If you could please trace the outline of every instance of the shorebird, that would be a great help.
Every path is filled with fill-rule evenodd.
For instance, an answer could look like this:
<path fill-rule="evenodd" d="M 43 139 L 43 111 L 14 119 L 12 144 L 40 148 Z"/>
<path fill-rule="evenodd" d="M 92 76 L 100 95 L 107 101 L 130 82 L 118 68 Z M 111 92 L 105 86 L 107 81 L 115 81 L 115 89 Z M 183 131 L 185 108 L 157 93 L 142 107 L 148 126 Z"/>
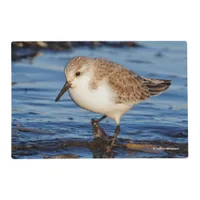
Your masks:
<path fill-rule="evenodd" d="M 116 126 L 115 133 L 110 146 L 110 149 L 114 147 L 116 139 L 120 131 L 120 118 L 127 112 L 135 105 L 145 100 L 150 97 L 158 95 L 162 93 L 168 89 L 171 84 L 171 80 L 153 79 L 144 77 L 136 74 L 136 73 L 121 65 L 103 58 L 92 58 L 80 56 L 74 58 L 66 65 L 65 70 L 66 82 L 55 100 L 57 102 L 67 90 L 73 102 L 83 109 L 97 113 L 103 114 L 102 117 L 95 121 L 97 124 L 107 117 L 111 118 L 116 122 Z"/>

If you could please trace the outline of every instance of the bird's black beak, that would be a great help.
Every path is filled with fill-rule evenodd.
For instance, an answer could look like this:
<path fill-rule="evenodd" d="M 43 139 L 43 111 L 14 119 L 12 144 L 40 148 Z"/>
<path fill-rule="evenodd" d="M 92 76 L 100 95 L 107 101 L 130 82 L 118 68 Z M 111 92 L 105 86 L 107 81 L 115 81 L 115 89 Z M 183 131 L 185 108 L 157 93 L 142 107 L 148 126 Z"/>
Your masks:
<path fill-rule="evenodd" d="M 71 84 L 67 83 L 67 80 L 60 92 L 55 100 L 55 102 L 59 101 L 59 100 L 64 93 L 71 87 Z"/>

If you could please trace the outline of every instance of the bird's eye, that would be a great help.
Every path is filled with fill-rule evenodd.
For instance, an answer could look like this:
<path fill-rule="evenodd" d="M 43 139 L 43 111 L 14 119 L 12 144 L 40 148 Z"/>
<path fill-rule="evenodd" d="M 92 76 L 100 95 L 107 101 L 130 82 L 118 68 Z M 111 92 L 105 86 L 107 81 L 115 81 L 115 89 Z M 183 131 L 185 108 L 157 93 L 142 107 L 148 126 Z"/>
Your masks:
<path fill-rule="evenodd" d="M 76 74 L 76 76 L 80 76 L 80 72 L 76 72 L 75 76 Z"/>

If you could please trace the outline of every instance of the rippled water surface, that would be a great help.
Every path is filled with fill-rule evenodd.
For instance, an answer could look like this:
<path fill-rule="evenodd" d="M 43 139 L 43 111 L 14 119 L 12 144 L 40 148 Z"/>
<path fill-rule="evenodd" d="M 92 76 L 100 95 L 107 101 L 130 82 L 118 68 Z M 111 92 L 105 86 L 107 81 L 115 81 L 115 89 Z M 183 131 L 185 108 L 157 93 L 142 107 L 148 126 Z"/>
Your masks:
<path fill-rule="evenodd" d="M 120 48 L 114 48 L 105 46 L 92 49 L 87 47 L 79 48 L 75 48 L 69 51 L 43 51 L 40 56 L 36 57 L 31 61 L 27 59 L 19 61 L 12 62 L 12 144 L 13 148 L 12 153 L 12 158 L 41 158 L 59 155 L 74 156 L 85 158 L 100 157 L 110 157 L 97 151 L 90 146 L 93 139 L 93 131 L 90 122 L 90 118 L 99 118 L 101 115 L 83 110 L 75 105 L 67 93 L 56 104 L 55 99 L 63 85 L 65 81 L 64 71 L 64 67 L 69 60 L 75 56 L 103 57 L 123 65 L 143 76 L 154 78 L 168 79 L 172 80 L 172 84 L 168 90 L 159 96 L 153 97 L 137 105 L 122 117 L 121 122 L 121 131 L 119 135 L 118 143 L 125 143 L 127 142 L 137 144 L 150 144 L 163 149 L 158 152 L 148 151 L 144 149 L 128 149 L 124 147 L 116 147 L 113 157 L 119 158 L 150 157 L 187 157 L 188 128 L 187 109 L 187 47 L 185 42 L 139 42 L 143 47 L 132 48 L 128 47 Z M 105 119 L 101 124 L 107 134 L 111 136 L 114 134 L 115 124 L 111 119 Z M 173 149 L 166 149 L 169 147 Z"/>

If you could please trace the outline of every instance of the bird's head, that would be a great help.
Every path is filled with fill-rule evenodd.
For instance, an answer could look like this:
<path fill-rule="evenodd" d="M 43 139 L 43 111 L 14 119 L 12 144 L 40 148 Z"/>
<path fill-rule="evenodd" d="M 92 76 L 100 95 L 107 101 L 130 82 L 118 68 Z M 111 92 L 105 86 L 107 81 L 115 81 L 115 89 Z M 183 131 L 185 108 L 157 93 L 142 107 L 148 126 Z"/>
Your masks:
<path fill-rule="evenodd" d="M 55 101 L 57 102 L 66 91 L 68 91 L 69 88 L 73 88 L 78 86 L 83 80 L 88 78 L 87 74 L 89 73 L 90 69 L 91 63 L 89 58 L 85 57 L 78 56 L 78 57 L 73 58 L 67 65 L 65 68 L 65 71 L 66 81 L 63 87 L 57 97 Z"/>

